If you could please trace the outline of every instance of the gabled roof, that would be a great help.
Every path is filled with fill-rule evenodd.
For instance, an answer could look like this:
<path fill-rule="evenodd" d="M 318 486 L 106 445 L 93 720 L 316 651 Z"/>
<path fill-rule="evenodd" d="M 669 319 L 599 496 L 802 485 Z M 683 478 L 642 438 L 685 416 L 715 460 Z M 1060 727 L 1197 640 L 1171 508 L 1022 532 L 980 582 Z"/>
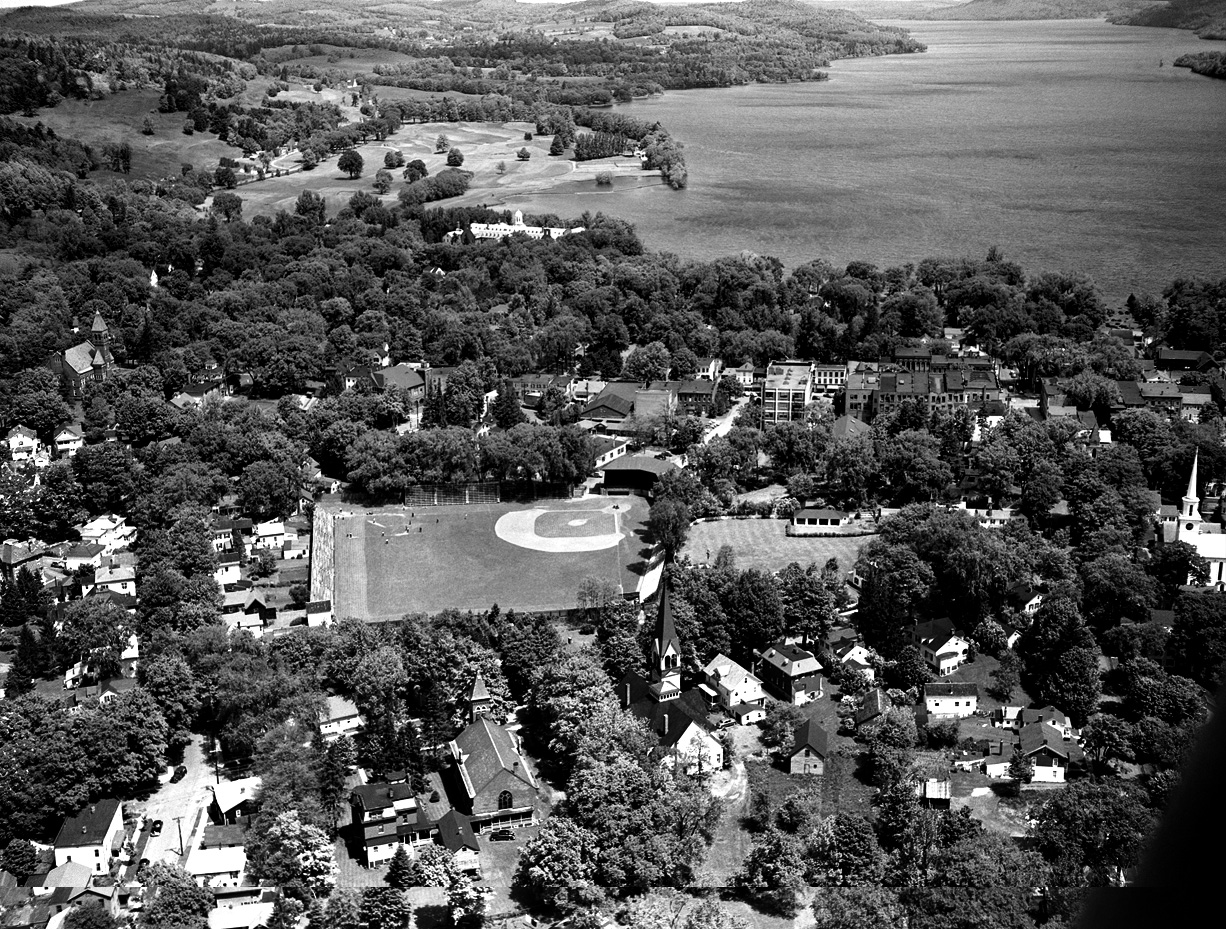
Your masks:
<path fill-rule="evenodd" d="M 892 706 L 892 702 L 880 687 L 871 690 L 865 694 L 862 705 L 856 712 L 854 718 L 856 725 L 860 725 L 874 719 L 883 714 Z"/>
<path fill-rule="evenodd" d="M 475 678 L 469 694 L 469 702 L 489 701 L 491 697 L 482 675 L 478 673 Z"/>
<path fill-rule="evenodd" d="M 756 676 L 739 664 L 721 653 L 716 656 L 704 669 L 704 673 L 708 678 L 712 678 L 725 687 L 735 690 L 747 684 L 760 686 L 760 682 Z"/>
<path fill-rule="evenodd" d="M 649 726 L 658 736 L 661 747 L 670 748 L 676 744 L 691 725 L 698 725 L 704 732 L 708 729 L 706 704 L 698 690 L 683 691 L 679 697 L 662 701 L 655 700 L 651 694 L 651 683 L 635 672 L 629 672 L 622 678 L 617 687 L 619 697 L 623 698 L 629 710 L 637 716 L 646 720 Z"/>
<path fill-rule="evenodd" d="M 666 583 L 661 586 L 661 594 L 657 612 L 655 632 L 653 643 L 656 659 L 666 654 L 671 649 L 678 658 L 682 655 L 679 637 L 675 629 L 669 592 L 669 585 Z"/>
<path fill-rule="evenodd" d="M 799 646 L 780 641 L 772 645 L 761 654 L 762 660 L 775 667 L 787 675 L 793 677 L 803 676 L 819 672 L 821 668 L 820 662 L 813 653 Z"/>
<path fill-rule="evenodd" d="M 831 437 L 855 436 L 871 432 L 871 427 L 866 423 L 848 415 L 843 415 L 836 419 L 831 429 Z"/>
<path fill-rule="evenodd" d="M 480 848 L 468 817 L 452 809 L 443 815 L 437 822 L 439 840 L 445 848 L 454 853 L 467 849 L 478 853 Z"/>
<path fill-rule="evenodd" d="M 17 425 L 10 430 L 7 435 L 9 439 L 20 436 L 31 439 L 36 439 L 36 432 L 22 425 Z"/>
<path fill-rule="evenodd" d="M 948 618 L 941 618 L 918 624 L 913 628 L 913 636 L 915 640 L 924 644 L 934 651 L 955 636 L 953 624 Z"/>
<path fill-rule="evenodd" d="M 217 804 L 222 813 L 226 813 L 236 808 L 245 801 L 253 800 L 262 786 L 262 778 L 257 775 L 233 781 L 229 781 L 210 786 Z"/>
<path fill-rule="evenodd" d="M 82 888 L 89 885 L 92 875 L 90 868 L 79 862 L 67 861 L 48 872 L 42 879 L 41 886 L 45 888 L 63 887 L 70 888 Z"/>
<path fill-rule="evenodd" d="M 791 752 L 791 756 L 806 748 L 818 756 L 824 758 L 829 754 L 828 743 L 828 734 L 818 721 L 813 719 L 806 719 L 795 731 L 795 746 Z"/>
<path fill-rule="evenodd" d="M 381 783 L 372 783 L 355 786 L 350 794 L 351 800 L 357 803 L 365 812 L 373 812 L 392 808 L 397 801 L 407 799 L 415 795 L 410 784 L 404 783 L 393 784 Z"/>
<path fill-rule="evenodd" d="M 113 799 L 104 799 L 85 807 L 72 817 L 65 819 L 55 842 L 56 848 L 66 848 L 99 845 L 105 840 L 107 831 L 120 808 L 120 801 Z"/>
<path fill-rule="evenodd" d="M 1069 756 L 1069 743 L 1065 741 L 1061 732 L 1054 727 L 1044 722 L 1034 722 L 1024 726 L 1019 733 L 1022 755 L 1030 755 L 1040 751 L 1045 748 L 1057 755 L 1067 760 Z"/>
<path fill-rule="evenodd" d="M 1060 710 L 1052 706 L 1048 706 L 1038 709 L 1021 709 L 1017 717 L 1023 726 L 1038 722 L 1046 723 L 1057 726 L 1066 727 L 1070 725 L 1068 717 Z"/>
<path fill-rule="evenodd" d="M 942 682 L 938 683 L 927 683 L 923 685 L 923 689 L 925 698 L 935 696 L 978 697 L 979 693 L 977 683 L 955 682 Z"/>
<path fill-rule="evenodd" d="M 509 732 L 486 717 L 480 717 L 461 732 L 452 743 L 460 753 L 463 773 L 473 789 L 475 796 L 481 793 L 497 774 L 503 771 L 510 773 L 534 789 L 537 785 L 534 777 L 517 748 L 514 740 Z"/>

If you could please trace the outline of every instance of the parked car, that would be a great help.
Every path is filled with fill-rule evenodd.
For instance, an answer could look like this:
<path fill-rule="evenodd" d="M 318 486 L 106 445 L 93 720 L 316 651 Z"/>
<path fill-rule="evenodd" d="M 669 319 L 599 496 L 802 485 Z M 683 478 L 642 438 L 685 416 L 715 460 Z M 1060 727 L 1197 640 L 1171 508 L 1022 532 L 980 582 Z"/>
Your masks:
<path fill-rule="evenodd" d="M 514 841 L 514 835 L 512 831 L 508 829 L 499 829 L 491 832 L 488 839 L 492 842 Z"/>
<path fill-rule="evenodd" d="M 187 773 L 187 769 L 185 765 L 178 765 L 175 769 L 170 780 L 171 783 L 176 783 L 182 779 Z"/>
<path fill-rule="evenodd" d="M 150 832 L 151 837 L 160 835 L 163 829 L 163 820 L 155 820 L 152 825 Z"/>

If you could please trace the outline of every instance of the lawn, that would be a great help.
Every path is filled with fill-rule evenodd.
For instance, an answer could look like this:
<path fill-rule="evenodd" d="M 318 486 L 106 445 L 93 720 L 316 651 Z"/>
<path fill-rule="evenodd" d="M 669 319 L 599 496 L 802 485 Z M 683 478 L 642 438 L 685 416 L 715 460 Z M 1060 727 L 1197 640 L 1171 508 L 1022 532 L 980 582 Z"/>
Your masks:
<path fill-rule="evenodd" d="M 854 564 L 861 546 L 871 540 L 873 536 L 841 537 L 790 537 L 786 535 L 787 521 L 772 519 L 728 519 L 699 523 L 691 527 L 689 540 L 681 553 L 697 563 L 704 563 L 714 558 L 723 544 L 731 545 L 738 569 L 755 568 L 768 571 L 778 571 L 793 561 L 805 566 L 812 562 L 822 566 L 832 557 L 837 559 L 842 572 L 847 573 Z"/>
<path fill-rule="evenodd" d="M 595 551 L 552 553 L 534 550 L 500 539 L 493 530 L 500 516 L 534 506 L 530 504 L 506 503 L 421 508 L 389 507 L 352 512 L 338 520 L 336 528 L 336 615 L 354 616 L 370 621 L 386 621 L 413 612 L 436 613 L 448 608 L 487 610 L 496 603 L 505 611 L 573 609 L 581 580 L 589 576 L 608 578 L 624 592 L 635 592 L 643 579 L 650 547 L 645 539 L 646 501 L 635 497 L 617 498 L 623 538 L 616 546 Z M 551 511 L 586 510 L 609 498 L 540 501 L 534 505 Z M 599 530 L 604 522 L 594 519 L 590 524 Z"/>
<path fill-rule="evenodd" d="M 365 163 L 361 176 L 352 180 L 336 168 L 338 155 L 331 156 L 312 169 L 244 184 L 237 191 L 244 201 L 244 216 L 271 215 L 282 209 L 292 211 L 299 193 L 308 189 L 324 197 L 330 212 L 338 211 L 357 190 L 375 195 L 372 181 L 388 153 L 399 152 L 408 161 L 421 159 L 432 176 L 447 167 L 447 154 L 435 152 L 437 137 L 443 135 L 465 156 L 461 168 L 474 174 L 467 194 L 445 201 L 446 206 L 484 205 L 514 209 L 520 196 L 545 193 L 574 184 L 595 190 L 595 175 L 599 170 L 614 173 L 618 187 L 661 184 L 658 174 L 643 172 L 637 158 L 620 157 L 577 163 L 564 156 L 549 156 L 550 135 L 524 140 L 524 133 L 534 133 L 535 125 L 528 123 L 418 123 L 405 125 L 383 142 L 370 142 L 357 148 Z M 379 198 L 386 204 L 395 204 L 404 183 L 400 167 L 392 170 L 394 184 L 390 193 Z M 275 167 L 296 168 L 301 162 L 296 154 L 277 160 Z M 399 97 L 397 88 L 388 88 L 382 99 L 393 100 Z M 528 161 L 519 160 L 516 153 L 526 147 L 532 154 Z"/>
<path fill-rule="evenodd" d="M 100 181 L 110 177 L 151 180 L 181 174 L 181 164 L 190 163 L 200 170 L 213 171 L 222 156 L 234 157 L 242 155 L 240 151 L 222 142 L 212 133 L 197 133 L 187 137 L 182 131 L 186 113 L 158 113 L 159 90 L 151 88 L 124 90 L 97 101 L 66 99 L 56 107 L 41 109 L 35 117 L 12 116 L 18 122 L 31 126 L 41 123 L 61 136 L 77 139 L 92 146 L 99 157 L 104 143 L 127 141 L 132 149 L 131 174 L 118 176 L 105 167 L 93 172 L 92 177 Z M 154 128 L 153 135 L 143 135 L 141 129 L 146 118 L 150 119 Z"/>

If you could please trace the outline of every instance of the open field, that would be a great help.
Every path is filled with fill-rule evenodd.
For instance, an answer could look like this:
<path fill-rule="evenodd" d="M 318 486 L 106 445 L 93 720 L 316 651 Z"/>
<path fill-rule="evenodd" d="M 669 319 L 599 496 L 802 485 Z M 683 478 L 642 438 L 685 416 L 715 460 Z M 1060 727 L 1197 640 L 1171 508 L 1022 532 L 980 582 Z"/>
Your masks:
<path fill-rule="evenodd" d="M 845 573 L 854 565 L 860 547 L 870 541 L 872 536 L 845 537 L 787 537 L 786 532 L 787 521 L 771 519 L 728 519 L 695 524 L 691 529 L 689 539 L 681 554 L 688 556 L 696 563 L 703 563 L 714 558 L 723 544 L 732 546 L 737 567 L 776 571 L 795 561 L 804 566 L 812 562 L 822 567 L 830 557 L 837 558 L 841 570 Z"/>
<path fill-rule="evenodd" d="M 463 170 L 474 173 L 469 191 L 462 196 L 430 204 L 434 206 L 484 206 L 514 208 L 520 195 L 542 196 L 554 192 L 596 191 L 595 175 L 602 170 L 614 174 L 613 189 L 605 188 L 604 193 L 663 184 L 656 172 L 644 172 L 636 158 L 618 157 L 580 163 L 548 154 L 552 137 L 545 135 L 526 141 L 523 135 L 536 129 L 531 123 L 492 123 L 476 124 L 426 123 L 406 125 L 383 142 L 371 142 L 356 149 L 365 161 L 362 177 L 351 179 L 335 167 L 340 154 L 322 161 L 316 168 L 242 185 L 236 192 L 244 200 L 244 216 L 272 215 L 281 210 L 293 211 L 295 199 L 305 189 L 323 196 L 331 213 L 340 209 L 357 190 L 373 194 L 373 178 L 388 153 L 399 151 L 407 161 L 422 159 L 431 175 L 446 168 L 447 155 L 434 152 L 437 137 L 444 134 L 464 155 Z M 390 193 L 380 198 L 386 204 L 396 204 L 398 191 L 403 188 L 402 168 L 391 169 L 395 183 Z M 386 87 L 380 97 L 391 100 L 411 97 L 415 92 Z M 274 161 L 279 168 L 297 168 L 301 160 L 296 152 Z M 516 153 L 525 146 L 533 154 L 529 161 L 519 161 Z M 506 171 L 498 173 L 499 163 Z"/>
<path fill-rule="evenodd" d="M 374 621 L 394 620 L 410 612 L 436 613 L 448 608 L 486 610 L 496 603 L 505 611 L 573 609 L 580 581 L 589 576 L 607 578 L 626 592 L 636 591 L 647 570 L 651 547 L 645 540 L 646 501 L 636 497 L 587 497 L 568 500 L 408 508 L 401 506 L 356 510 L 345 508 L 336 525 L 336 614 Z M 534 533 L 531 527 L 539 516 L 541 523 Z"/>

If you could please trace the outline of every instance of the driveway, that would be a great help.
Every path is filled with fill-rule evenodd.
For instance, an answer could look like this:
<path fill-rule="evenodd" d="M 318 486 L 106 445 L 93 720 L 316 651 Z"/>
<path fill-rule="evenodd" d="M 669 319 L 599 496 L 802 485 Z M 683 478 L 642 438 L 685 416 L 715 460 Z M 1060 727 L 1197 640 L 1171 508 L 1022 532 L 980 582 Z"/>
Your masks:
<path fill-rule="evenodd" d="M 735 419 L 743 406 L 748 402 L 749 398 L 744 396 L 735 400 L 731 409 L 724 415 L 714 420 L 714 424 L 703 437 L 702 441 L 705 445 L 718 437 L 726 436 L 731 429 Z"/>
<path fill-rule="evenodd" d="M 203 736 L 195 735 L 185 749 L 182 763 L 187 769 L 186 775 L 176 783 L 166 782 L 146 800 L 128 804 L 133 811 L 146 813 L 147 826 L 141 834 L 147 839 L 144 850 L 137 856 L 155 862 L 181 863 L 193 845 L 192 836 L 197 827 L 203 828 L 200 819 L 212 796 L 205 788 L 213 782 L 213 771 L 202 751 Z M 163 832 L 158 836 L 149 835 L 149 824 L 160 819 L 163 823 Z M 180 826 L 182 830 L 183 845 L 180 849 Z"/>

